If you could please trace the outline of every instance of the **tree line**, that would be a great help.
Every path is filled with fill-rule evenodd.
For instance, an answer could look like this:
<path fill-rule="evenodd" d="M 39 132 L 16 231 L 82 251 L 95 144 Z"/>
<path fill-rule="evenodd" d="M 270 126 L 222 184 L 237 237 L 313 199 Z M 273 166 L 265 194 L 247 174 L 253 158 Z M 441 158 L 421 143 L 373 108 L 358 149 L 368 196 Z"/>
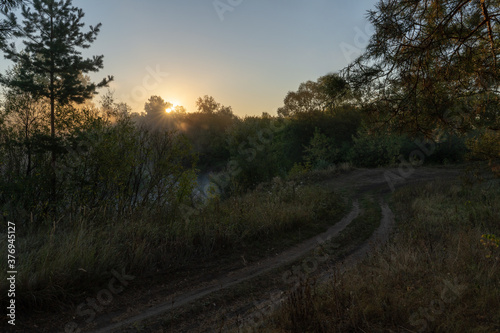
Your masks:
<path fill-rule="evenodd" d="M 101 24 L 85 27 L 83 10 L 74 6 L 71 0 L 36 0 L 30 1 L 2 0 L 0 4 L 5 17 L 0 23 L 0 48 L 13 67 L 0 76 L 4 91 L 0 117 L 0 205 L 4 218 L 23 221 L 35 228 L 61 219 L 76 220 L 84 214 L 103 215 L 111 221 L 140 210 L 153 210 L 157 207 L 169 207 L 175 217 L 179 206 L 190 202 L 199 173 L 211 173 L 215 176 L 230 175 L 224 190 L 226 195 L 243 192 L 277 176 L 285 178 L 297 173 L 326 169 L 332 165 L 346 163 L 360 167 L 374 167 L 396 164 L 416 148 L 416 140 L 431 140 L 437 147 L 426 163 L 458 163 L 468 158 L 488 161 L 491 170 L 498 172 L 500 153 L 497 56 L 499 3 L 495 1 L 403 1 L 381 0 L 368 16 L 376 31 L 363 55 L 339 73 L 331 73 L 301 84 L 296 91 L 289 92 L 275 115 L 239 117 L 235 115 L 231 107 L 222 105 L 210 96 L 199 97 L 196 112 L 188 112 L 181 106 L 167 114 L 165 110 L 173 106 L 158 95 L 146 100 L 143 114 L 132 113 L 129 106 L 113 99 L 112 94 L 103 94 L 98 102 L 96 93 L 114 79 L 110 75 L 94 83 L 87 74 L 103 70 L 103 55 L 83 58 L 80 50 L 89 48 L 98 36 Z"/>

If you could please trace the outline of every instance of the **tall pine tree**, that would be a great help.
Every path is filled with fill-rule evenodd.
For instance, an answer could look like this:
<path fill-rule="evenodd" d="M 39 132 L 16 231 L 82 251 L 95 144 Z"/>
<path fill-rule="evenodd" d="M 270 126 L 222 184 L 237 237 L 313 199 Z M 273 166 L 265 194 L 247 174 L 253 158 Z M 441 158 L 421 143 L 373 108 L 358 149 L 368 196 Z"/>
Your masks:
<path fill-rule="evenodd" d="M 20 23 L 13 12 L 4 13 L 12 30 L 8 38 L 13 39 L 12 43 L 0 43 L 0 49 L 5 53 L 5 58 L 14 62 L 19 67 L 19 75 L 14 78 L 0 74 L 0 82 L 8 87 L 29 93 L 36 97 L 46 97 L 50 102 L 50 113 L 51 137 L 55 143 L 56 137 L 56 105 L 64 106 L 74 102 L 82 103 L 93 96 L 98 88 L 106 86 L 113 78 L 109 76 L 98 83 L 88 82 L 82 79 L 82 75 L 91 72 L 96 72 L 103 68 L 103 55 L 85 59 L 80 50 L 89 48 L 96 38 L 99 32 L 101 24 L 89 27 L 88 31 L 83 31 L 85 26 L 82 20 L 84 16 L 82 9 L 73 6 L 71 0 L 33 0 L 31 7 L 23 5 L 21 14 L 24 19 Z M 56 157 L 56 150 L 52 149 L 52 166 L 55 171 Z M 55 193 L 56 181 L 54 172 L 53 181 L 53 198 L 55 201 Z M 14 41 L 21 41 L 24 47 L 19 51 Z"/>

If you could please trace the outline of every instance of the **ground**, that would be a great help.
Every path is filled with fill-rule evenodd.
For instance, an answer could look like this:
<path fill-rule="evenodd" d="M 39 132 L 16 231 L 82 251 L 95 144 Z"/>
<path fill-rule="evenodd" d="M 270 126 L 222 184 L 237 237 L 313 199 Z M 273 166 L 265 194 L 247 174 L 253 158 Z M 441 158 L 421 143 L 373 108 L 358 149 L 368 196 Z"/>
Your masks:
<path fill-rule="evenodd" d="M 302 242 L 290 248 L 253 263 L 248 263 L 243 256 L 237 263 L 224 260 L 207 262 L 202 266 L 187 268 L 174 274 L 165 272 L 134 279 L 130 287 L 113 300 L 112 304 L 89 325 L 81 328 L 85 332 L 177 332 L 250 331 L 259 325 L 264 315 L 280 306 L 282 298 L 301 279 L 307 279 L 315 283 L 329 279 L 335 274 L 357 263 L 378 245 L 387 241 L 395 219 L 387 202 L 394 187 L 404 186 L 421 181 L 430 181 L 442 178 L 458 177 L 460 173 L 458 168 L 422 167 L 414 170 L 386 169 L 358 169 L 320 181 L 321 186 L 343 192 L 352 204 L 349 213 L 323 233 Z M 380 206 L 381 216 L 379 225 L 367 240 L 351 246 L 339 245 L 332 241 L 354 220 L 363 213 L 364 206 L 360 202 L 368 196 L 375 204 Z M 33 315 L 33 331 L 44 332 L 63 332 L 65 323 L 72 321 L 75 311 L 75 306 L 64 313 Z M 330 253 L 324 248 L 329 247 Z"/>

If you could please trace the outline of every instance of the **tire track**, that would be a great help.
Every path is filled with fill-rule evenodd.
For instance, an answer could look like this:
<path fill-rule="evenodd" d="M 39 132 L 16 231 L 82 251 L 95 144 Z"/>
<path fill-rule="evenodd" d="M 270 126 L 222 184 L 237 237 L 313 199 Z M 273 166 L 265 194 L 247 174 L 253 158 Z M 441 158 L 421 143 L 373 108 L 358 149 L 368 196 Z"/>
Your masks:
<path fill-rule="evenodd" d="M 153 317 L 164 314 L 175 309 L 188 304 L 216 292 L 229 288 L 238 284 L 254 278 L 284 265 L 292 263 L 314 249 L 318 246 L 318 239 L 330 239 L 336 236 L 348 226 L 360 213 L 359 202 L 356 200 L 350 213 L 346 215 L 343 219 L 331 227 L 326 231 L 290 249 L 283 252 L 277 256 L 268 258 L 250 266 L 228 274 L 219 278 L 208 286 L 196 289 L 173 298 L 168 301 L 147 310 L 140 314 L 117 323 L 111 324 L 93 331 L 97 333 L 103 333 L 112 332 L 125 326 L 140 322 Z"/>
<path fill-rule="evenodd" d="M 166 314 L 173 310 L 198 300 L 204 297 L 247 281 L 287 264 L 291 264 L 315 249 L 323 243 L 335 237 L 349 225 L 354 219 L 360 215 L 361 210 L 358 201 L 356 200 L 350 213 L 345 216 L 342 220 L 331 227 L 325 232 L 289 249 L 274 257 L 270 257 L 252 265 L 220 277 L 206 285 L 180 295 L 174 296 L 168 301 L 144 311 L 140 314 L 128 318 L 119 322 L 107 325 L 93 331 L 99 333 L 112 332 L 157 316 Z M 394 214 L 381 196 L 389 193 L 383 174 L 388 169 L 363 170 L 355 171 L 351 174 L 328 183 L 328 187 L 337 189 L 350 188 L 354 190 L 354 197 L 359 198 L 363 193 L 372 192 L 377 192 L 376 196 L 382 211 L 382 216 L 380 225 L 367 240 L 348 254 L 341 260 L 337 261 L 332 269 L 322 273 L 318 277 L 318 282 L 325 281 L 334 275 L 343 272 L 358 263 L 378 247 L 387 242 L 394 225 Z M 431 168 L 423 168 L 395 187 L 402 187 L 418 182 L 427 181 L 443 177 L 455 177 L 459 174 L 457 170 L 443 170 Z M 228 327 L 225 331 L 232 329 Z M 244 323 L 245 318 L 241 318 Z"/>

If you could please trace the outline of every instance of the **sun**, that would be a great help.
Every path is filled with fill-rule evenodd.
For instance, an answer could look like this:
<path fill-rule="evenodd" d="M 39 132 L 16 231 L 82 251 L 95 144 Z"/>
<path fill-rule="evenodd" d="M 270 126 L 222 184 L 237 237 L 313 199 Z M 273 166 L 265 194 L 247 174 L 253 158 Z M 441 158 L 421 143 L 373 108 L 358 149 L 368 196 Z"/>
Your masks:
<path fill-rule="evenodd" d="M 174 111 L 177 106 L 180 106 L 180 103 L 174 101 L 170 102 L 171 106 L 171 107 L 165 109 L 166 113 L 170 113 Z"/>

